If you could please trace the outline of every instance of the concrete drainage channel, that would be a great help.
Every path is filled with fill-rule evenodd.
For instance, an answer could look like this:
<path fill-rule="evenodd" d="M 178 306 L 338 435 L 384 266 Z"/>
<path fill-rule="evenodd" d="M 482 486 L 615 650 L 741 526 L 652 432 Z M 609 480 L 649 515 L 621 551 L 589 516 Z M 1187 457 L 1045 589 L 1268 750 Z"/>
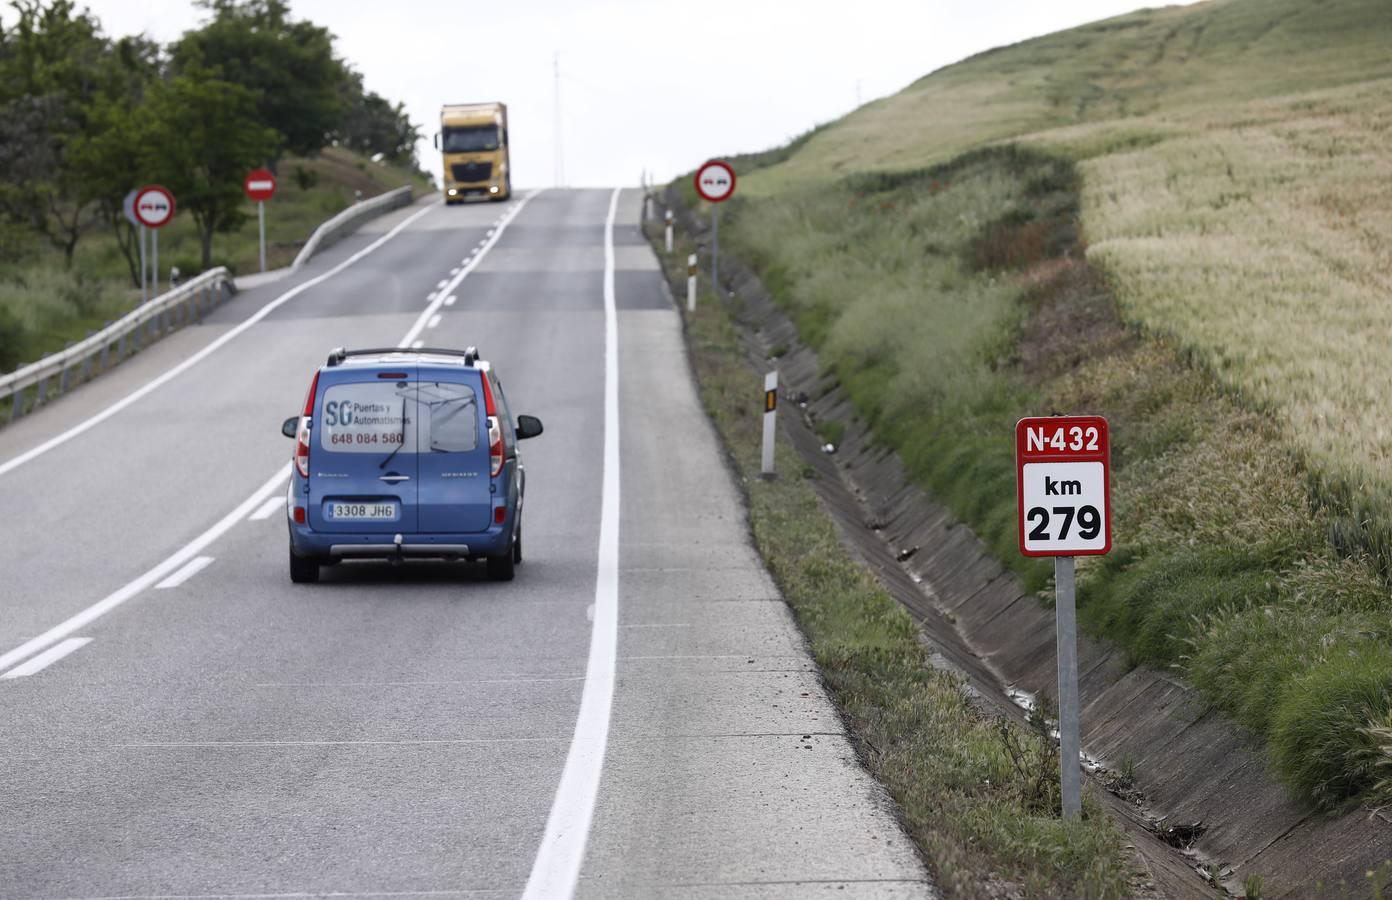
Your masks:
<path fill-rule="evenodd" d="M 1332 817 L 1295 802 L 1269 772 L 1260 749 L 1188 687 L 1165 673 L 1128 665 L 1120 651 L 1082 637 L 1079 646 L 1085 767 L 1111 812 L 1123 823 L 1158 896 L 1242 895 L 1247 875 L 1260 875 L 1264 897 L 1367 891 L 1367 875 L 1392 857 L 1392 817 L 1383 811 L 1356 810 Z M 770 348 L 788 348 L 776 362 L 787 410 L 795 405 L 803 414 L 781 416 L 782 431 L 819 475 L 814 485 L 854 552 L 918 621 L 935 664 L 964 676 L 987 712 L 1024 721 L 1036 695 L 1052 696 L 1055 687 L 1053 615 L 990 555 L 974 533 L 912 484 L 895 452 L 874 445 L 834 380 L 823 378 L 815 353 L 800 343 L 795 327 L 773 302 L 754 273 L 731 254 L 722 254 L 723 288 L 738 296 L 742 337 L 755 371 L 768 370 Z M 844 426 L 843 442 L 829 453 L 814 424 L 831 421 Z M 699 235 L 705 227 L 668 194 L 681 226 Z"/>
<path fill-rule="evenodd" d="M 154 298 L 81 341 L 0 378 L 0 423 L 12 422 L 80 384 L 103 373 L 150 344 L 188 324 L 201 321 L 203 316 L 235 295 L 238 285 L 228 269 L 218 266 Z M 404 186 L 349 207 L 316 228 L 290 268 L 258 277 L 258 284 L 287 275 L 300 268 L 315 253 L 324 250 L 369 219 L 412 203 L 412 187 Z"/>

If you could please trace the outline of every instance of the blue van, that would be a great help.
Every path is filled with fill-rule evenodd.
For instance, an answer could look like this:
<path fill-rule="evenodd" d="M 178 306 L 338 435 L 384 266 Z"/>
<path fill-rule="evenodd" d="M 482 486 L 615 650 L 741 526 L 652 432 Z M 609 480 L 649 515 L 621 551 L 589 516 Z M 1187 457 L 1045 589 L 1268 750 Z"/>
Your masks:
<path fill-rule="evenodd" d="M 335 349 L 314 376 L 301 415 L 284 421 L 281 432 L 296 441 L 287 508 L 290 538 L 290 577 L 296 583 L 317 582 L 321 568 L 348 558 L 486 560 L 490 578 L 510 581 L 522 556 L 522 521 L 525 475 L 516 442 L 542 434 L 541 420 L 524 414 L 513 420 L 500 380 L 476 350 L 391 348 L 352 350 Z"/>

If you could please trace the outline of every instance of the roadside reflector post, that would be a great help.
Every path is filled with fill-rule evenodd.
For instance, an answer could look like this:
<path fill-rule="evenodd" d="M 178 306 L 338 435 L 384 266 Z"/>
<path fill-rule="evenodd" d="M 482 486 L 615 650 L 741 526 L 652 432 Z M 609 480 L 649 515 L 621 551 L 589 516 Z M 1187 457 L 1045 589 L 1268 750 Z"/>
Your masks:
<path fill-rule="evenodd" d="M 665 212 L 665 251 L 670 254 L 673 250 L 673 214 L 671 210 Z"/>
<path fill-rule="evenodd" d="M 762 475 L 771 476 L 775 473 L 774 452 L 778 380 L 778 374 L 775 370 L 766 374 L 764 381 L 764 403 L 762 461 Z"/>
<path fill-rule="evenodd" d="M 1017 492 L 1020 551 L 1027 557 L 1055 557 L 1056 637 L 1062 815 L 1073 819 L 1081 814 L 1080 705 L 1078 677 L 1076 621 L 1075 556 L 1106 554 L 1111 548 L 1108 424 L 1099 416 L 1052 416 L 1020 419 L 1016 426 Z"/>
<path fill-rule="evenodd" d="M 645 194 L 643 216 L 644 221 L 650 220 L 652 217 L 652 202 L 650 194 Z"/>
<path fill-rule="evenodd" d="M 697 254 L 691 254 L 688 256 L 687 279 L 687 311 L 694 313 L 696 306 L 696 289 L 698 266 Z"/>

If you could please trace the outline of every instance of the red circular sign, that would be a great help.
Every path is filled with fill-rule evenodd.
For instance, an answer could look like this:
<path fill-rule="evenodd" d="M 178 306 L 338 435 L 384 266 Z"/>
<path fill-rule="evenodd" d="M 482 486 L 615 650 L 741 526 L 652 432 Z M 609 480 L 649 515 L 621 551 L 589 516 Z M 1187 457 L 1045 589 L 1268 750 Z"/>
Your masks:
<path fill-rule="evenodd" d="M 712 203 L 720 203 L 732 196 L 735 190 L 736 176 L 731 166 L 723 161 L 711 160 L 701 166 L 695 174 L 695 190 L 705 200 Z"/>
<path fill-rule="evenodd" d="M 176 208 L 174 197 L 167 189 L 159 185 L 147 185 L 137 191 L 133 200 L 133 213 L 139 222 L 146 227 L 159 229 L 173 220 Z"/>
<path fill-rule="evenodd" d="M 262 202 L 271 198 L 274 194 L 277 186 L 275 177 L 269 170 L 263 168 L 254 170 L 247 175 L 244 181 L 244 190 L 248 198 L 254 201 Z"/>

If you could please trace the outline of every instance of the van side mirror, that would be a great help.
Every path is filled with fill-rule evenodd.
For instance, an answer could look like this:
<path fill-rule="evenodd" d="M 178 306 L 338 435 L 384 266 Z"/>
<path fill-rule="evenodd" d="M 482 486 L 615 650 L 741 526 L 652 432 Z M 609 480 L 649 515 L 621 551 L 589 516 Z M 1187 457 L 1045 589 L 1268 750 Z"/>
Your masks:
<path fill-rule="evenodd" d="M 516 428 L 516 437 L 520 440 L 534 437 L 543 433 L 543 425 L 540 419 L 533 416 L 525 415 L 519 415 L 517 419 Z"/>
<path fill-rule="evenodd" d="M 287 437 L 292 438 L 296 437 L 298 429 L 299 417 L 295 416 L 285 420 L 282 425 L 282 434 Z"/>

